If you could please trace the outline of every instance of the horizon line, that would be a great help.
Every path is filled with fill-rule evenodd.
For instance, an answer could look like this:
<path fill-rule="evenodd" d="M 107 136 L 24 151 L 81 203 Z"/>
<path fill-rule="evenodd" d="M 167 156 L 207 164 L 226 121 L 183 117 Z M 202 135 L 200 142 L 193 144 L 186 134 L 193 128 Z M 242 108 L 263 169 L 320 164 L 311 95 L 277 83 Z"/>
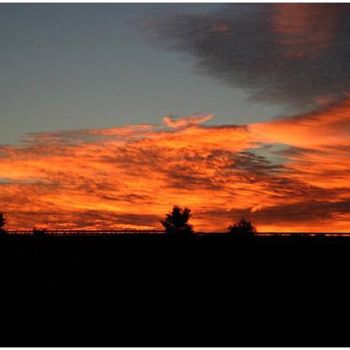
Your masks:
<path fill-rule="evenodd" d="M 12 235 L 32 235 L 35 230 L 44 232 L 49 235 L 70 235 L 79 234 L 83 235 L 96 234 L 116 235 L 129 234 L 165 234 L 165 230 L 157 229 L 88 229 L 54 229 L 36 228 L 31 229 L 15 229 L 5 230 L 7 234 Z M 288 232 L 270 231 L 261 231 L 254 234 L 257 236 L 268 236 L 277 235 L 281 236 L 300 235 L 317 236 L 321 235 L 326 236 L 350 236 L 350 232 L 322 232 L 292 231 Z M 211 231 L 207 232 L 203 231 L 195 231 L 193 235 L 208 235 L 231 234 L 227 231 Z"/>

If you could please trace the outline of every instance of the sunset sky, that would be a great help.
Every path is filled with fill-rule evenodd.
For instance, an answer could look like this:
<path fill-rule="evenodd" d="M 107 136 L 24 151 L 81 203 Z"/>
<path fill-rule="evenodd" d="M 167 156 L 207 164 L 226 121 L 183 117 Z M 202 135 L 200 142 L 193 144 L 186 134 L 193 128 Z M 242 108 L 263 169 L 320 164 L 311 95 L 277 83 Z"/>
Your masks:
<path fill-rule="evenodd" d="M 51 228 L 160 228 L 160 220 L 174 204 L 191 207 L 193 215 L 192 222 L 196 231 L 224 231 L 229 224 L 243 216 L 250 218 L 260 231 L 350 232 L 350 17 L 350 4 L 278 4 L 0 4 L 0 69 L 2 78 L 0 89 L 0 210 L 7 214 L 10 229 L 29 229 L 35 226 Z"/>

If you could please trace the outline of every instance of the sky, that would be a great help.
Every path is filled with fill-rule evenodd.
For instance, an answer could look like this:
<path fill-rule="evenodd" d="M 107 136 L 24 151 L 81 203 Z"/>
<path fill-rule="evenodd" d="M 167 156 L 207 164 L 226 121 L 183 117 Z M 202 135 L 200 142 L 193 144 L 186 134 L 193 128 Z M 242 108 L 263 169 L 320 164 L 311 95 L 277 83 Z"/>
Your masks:
<path fill-rule="evenodd" d="M 241 88 L 230 89 L 207 76 L 195 73 L 193 58 L 187 53 L 165 51 L 149 40 L 150 34 L 146 34 L 140 23 L 151 16 L 162 17 L 173 11 L 183 11 L 187 13 L 210 13 L 220 6 L 212 4 L 192 5 L 186 4 L 0 4 L 0 73 L 2 78 L 0 85 L 0 143 L 14 143 L 20 140 L 25 133 L 43 131 L 80 128 L 97 128 L 144 122 L 159 123 L 165 114 L 187 115 L 195 113 L 215 113 L 223 123 L 254 121 L 280 113 L 282 107 L 247 102 L 248 94 Z"/>
<path fill-rule="evenodd" d="M 345 4 L 275 4 L 0 4 L 0 67 L 2 79 L 0 85 L 0 207 L 7 215 L 10 229 L 28 229 L 33 227 L 60 228 L 160 228 L 160 220 L 175 204 L 192 208 L 194 228 L 199 231 L 224 231 L 229 224 L 243 216 L 250 218 L 260 231 L 350 232 L 350 175 L 348 169 L 350 150 L 350 78 L 348 42 L 350 38 L 349 5 Z"/>

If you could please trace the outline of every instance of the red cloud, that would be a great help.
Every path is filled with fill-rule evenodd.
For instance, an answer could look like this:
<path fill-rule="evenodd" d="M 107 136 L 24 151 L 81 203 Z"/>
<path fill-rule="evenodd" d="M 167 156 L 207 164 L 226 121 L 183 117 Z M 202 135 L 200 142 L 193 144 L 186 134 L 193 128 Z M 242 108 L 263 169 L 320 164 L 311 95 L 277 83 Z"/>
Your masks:
<path fill-rule="evenodd" d="M 350 102 L 345 102 L 342 106 L 334 107 L 326 111 L 271 122 L 241 126 L 230 125 L 205 127 L 197 124 L 209 119 L 209 116 L 195 116 L 180 120 L 172 130 L 150 125 L 138 125 L 107 129 L 81 130 L 31 135 L 22 145 L 0 147 L 0 162 L 1 210 L 8 212 L 10 228 L 30 228 L 36 225 L 51 227 L 82 228 L 155 228 L 160 226 L 159 219 L 175 204 L 187 206 L 193 210 L 193 223 L 198 231 L 223 231 L 231 221 L 243 215 L 249 215 L 262 231 L 349 231 L 350 219 L 350 179 L 348 164 L 350 154 L 349 129 Z"/>

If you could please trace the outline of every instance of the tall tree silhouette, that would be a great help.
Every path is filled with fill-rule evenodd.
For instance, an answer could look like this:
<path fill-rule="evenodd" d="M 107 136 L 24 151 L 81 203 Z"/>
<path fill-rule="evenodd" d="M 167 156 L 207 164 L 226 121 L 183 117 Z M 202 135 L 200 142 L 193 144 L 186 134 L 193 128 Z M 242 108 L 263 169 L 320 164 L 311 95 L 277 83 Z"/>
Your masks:
<path fill-rule="evenodd" d="M 164 227 L 167 234 L 170 235 L 188 236 L 194 233 L 193 228 L 188 222 L 191 216 L 191 210 L 188 208 L 183 208 L 183 209 L 178 206 L 174 206 L 171 212 L 167 214 L 164 220 L 161 220 L 161 222 Z"/>
<path fill-rule="evenodd" d="M 5 228 L 7 222 L 6 217 L 4 213 L 0 213 L 0 235 L 2 235 L 6 233 Z"/>
<path fill-rule="evenodd" d="M 228 228 L 229 233 L 234 235 L 238 237 L 246 238 L 253 237 L 257 232 L 257 230 L 255 226 L 247 219 L 243 217 L 240 221 L 236 222 L 234 225 L 230 225 Z"/>

